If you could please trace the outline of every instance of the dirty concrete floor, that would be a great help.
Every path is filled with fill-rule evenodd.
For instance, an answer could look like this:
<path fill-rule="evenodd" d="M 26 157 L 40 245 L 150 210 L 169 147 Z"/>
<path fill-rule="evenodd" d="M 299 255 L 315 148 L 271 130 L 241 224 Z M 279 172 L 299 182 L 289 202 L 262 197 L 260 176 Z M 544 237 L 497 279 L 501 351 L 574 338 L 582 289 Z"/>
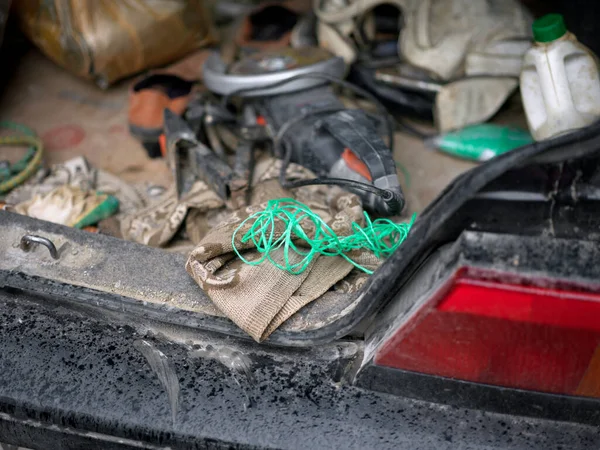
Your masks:
<path fill-rule="evenodd" d="M 130 182 L 150 181 L 167 186 L 171 179 L 169 171 L 163 161 L 148 158 L 142 146 L 129 135 L 127 127 L 127 95 L 131 80 L 126 80 L 104 92 L 91 83 L 77 78 L 54 64 L 36 50 L 31 50 L 21 61 L 0 102 L 0 120 L 11 120 L 28 125 L 42 137 L 45 145 L 45 162 L 49 165 L 67 160 L 78 155 L 84 155 L 91 164 L 115 174 Z M 410 212 L 421 212 L 451 180 L 475 164 L 454 158 L 426 148 L 420 140 L 398 133 L 396 137 L 395 159 L 399 164 L 399 176 L 405 191 Z"/>
<path fill-rule="evenodd" d="M 129 135 L 127 124 L 127 99 L 129 82 L 124 82 L 106 91 L 101 90 L 91 83 L 75 77 L 53 63 L 36 50 L 31 50 L 20 62 L 0 101 L 0 119 L 16 121 L 32 128 L 42 137 L 45 149 L 45 163 L 49 165 L 67 160 L 75 156 L 84 155 L 93 166 L 104 169 L 129 181 L 154 181 L 159 184 L 169 184 L 170 174 L 163 161 L 148 158 L 142 146 Z"/>

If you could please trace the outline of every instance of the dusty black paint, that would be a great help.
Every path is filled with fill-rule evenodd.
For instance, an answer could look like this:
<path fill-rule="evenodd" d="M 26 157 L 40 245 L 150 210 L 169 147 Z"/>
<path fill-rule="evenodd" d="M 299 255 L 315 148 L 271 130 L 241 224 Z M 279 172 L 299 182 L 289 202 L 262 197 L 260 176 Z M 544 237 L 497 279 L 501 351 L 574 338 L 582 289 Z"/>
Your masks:
<path fill-rule="evenodd" d="M 103 434 L 155 445 L 183 448 L 238 446 L 293 448 L 474 448 L 543 448 L 548 449 L 599 448 L 600 440 L 599 430 L 586 426 L 497 415 L 466 409 L 448 407 L 375 393 L 348 386 L 341 376 L 352 361 L 352 351 L 340 358 L 342 343 L 311 350 L 267 350 L 259 345 L 221 340 L 220 344 L 233 345 L 251 361 L 252 375 L 249 379 L 238 373 L 236 377 L 217 360 L 188 356 L 195 346 L 170 343 L 147 335 L 143 336 L 130 327 L 112 325 L 56 307 L 42 308 L 20 293 L 0 291 L 0 412 L 8 415 L 0 415 L 0 440 L 48 449 L 48 439 L 61 434 L 61 428 L 47 430 L 50 424 L 78 431 L 80 438 L 87 432 L 99 433 L 94 439 L 88 437 L 87 448 L 127 448 L 120 444 L 98 444 Z M 149 341 L 167 355 L 179 378 L 181 397 L 174 425 L 167 395 L 143 356 L 132 345 L 139 338 Z M 79 439 L 72 433 L 52 448 L 82 448 L 69 443 Z M 38 420 L 42 425 L 15 425 L 14 420 Z M 247 406 L 246 393 L 253 401 Z"/>

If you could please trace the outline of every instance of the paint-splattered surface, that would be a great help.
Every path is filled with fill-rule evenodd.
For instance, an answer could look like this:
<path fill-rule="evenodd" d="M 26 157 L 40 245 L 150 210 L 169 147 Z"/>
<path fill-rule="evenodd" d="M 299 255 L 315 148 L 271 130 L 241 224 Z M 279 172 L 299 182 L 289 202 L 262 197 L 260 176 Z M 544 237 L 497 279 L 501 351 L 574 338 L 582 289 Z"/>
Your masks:
<path fill-rule="evenodd" d="M 26 444 L 39 449 L 42 437 L 71 431 L 70 438 L 81 443 L 76 447 L 64 445 L 59 448 L 128 448 L 115 445 L 116 441 L 145 448 L 237 448 L 251 446 L 266 448 L 304 448 L 487 449 L 567 449 L 600 448 L 600 435 L 595 427 L 502 415 L 411 400 L 352 387 L 345 381 L 349 365 L 360 355 L 360 343 L 340 342 L 314 349 L 296 350 L 275 349 L 233 339 L 226 340 L 208 336 L 183 337 L 179 342 L 168 342 L 148 330 L 135 329 L 125 324 L 109 324 L 27 296 L 0 292 L 0 331 L 3 341 L 0 359 L 0 436 L 5 442 Z M 114 435 L 111 442 L 102 442 L 100 437 Z M 160 356 L 160 365 L 153 364 L 153 354 Z M 33 425 L 27 429 L 23 423 L 27 418 Z"/>
<path fill-rule="evenodd" d="M 32 436 L 41 439 L 51 433 L 71 433 L 70 438 L 93 440 L 110 434 L 132 444 L 151 443 L 157 448 L 192 448 L 254 445 L 273 448 L 308 448 L 505 449 L 567 449 L 600 448 L 600 435 L 596 427 L 495 414 L 452 406 L 443 406 L 375 392 L 351 386 L 348 381 L 361 358 L 362 343 L 358 341 L 340 341 L 308 349 L 283 349 L 194 330 L 182 330 L 167 324 L 160 328 L 150 321 L 135 323 L 117 309 L 109 315 L 99 311 L 67 309 L 51 296 L 31 296 L 12 288 L 0 292 L 0 441 L 29 445 Z M 124 449 L 116 446 L 102 446 L 100 442 L 93 445 L 65 446 L 55 448 Z"/>

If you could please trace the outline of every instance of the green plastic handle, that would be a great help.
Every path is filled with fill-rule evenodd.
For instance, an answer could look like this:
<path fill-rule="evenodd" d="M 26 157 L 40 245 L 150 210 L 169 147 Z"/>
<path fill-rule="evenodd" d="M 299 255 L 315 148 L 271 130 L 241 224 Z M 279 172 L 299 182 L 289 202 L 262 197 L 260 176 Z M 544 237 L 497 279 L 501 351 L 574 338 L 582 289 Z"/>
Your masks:
<path fill-rule="evenodd" d="M 491 159 L 496 156 L 514 149 L 535 142 L 528 131 L 515 127 L 490 124 L 479 124 L 470 126 L 432 138 L 427 141 L 429 145 L 449 154 L 465 159 L 483 162 Z"/>
<path fill-rule="evenodd" d="M 93 225 L 102 220 L 111 216 L 117 212 L 119 208 L 119 200 L 115 197 L 111 195 L 106 195 L 106 197 L 102 203 L 100 204 L 73 226 L 79 229 L 83 228 L 87 226 Z M 104 195 L 105 194 L 97 193 L 100 195 Z"/>

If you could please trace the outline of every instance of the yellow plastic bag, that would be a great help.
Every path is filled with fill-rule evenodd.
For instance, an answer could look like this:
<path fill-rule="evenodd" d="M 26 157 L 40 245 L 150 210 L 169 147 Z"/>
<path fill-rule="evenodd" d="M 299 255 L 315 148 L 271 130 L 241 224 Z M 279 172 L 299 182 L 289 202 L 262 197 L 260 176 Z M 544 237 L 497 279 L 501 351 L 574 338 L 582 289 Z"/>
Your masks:
<path fill-rule="evenodd" d="M 119 79 L 151 67 L 161 66 L 178 59 L 195 49 L 215 42 L 215 35 L 208 11 L 203 0 L 19 0 L 12 5 L 25 33 L 49 58 L 76 75 L 93 80 L 101 87 L 105 87 Z"/>

